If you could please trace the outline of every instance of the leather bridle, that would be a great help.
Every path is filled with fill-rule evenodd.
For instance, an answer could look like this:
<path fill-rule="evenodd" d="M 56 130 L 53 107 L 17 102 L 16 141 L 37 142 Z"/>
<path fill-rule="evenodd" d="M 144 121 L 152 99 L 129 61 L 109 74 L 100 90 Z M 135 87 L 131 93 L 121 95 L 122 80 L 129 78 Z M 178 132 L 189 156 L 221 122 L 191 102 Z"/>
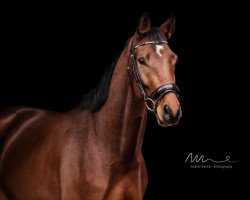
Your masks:
<path fill-rule="evenodd" d="M 179 100 L 179 89 L 177 85 L 172 83 L 166 84 L 163 85 L 154 90 L 150 96 L 148 96 L 144 88 L 141 80 L 139 74 L 134 53 L 135 50 L 141 46 L 143 46 L 149 44 L 156 44 L 169 43 L 166 41 L 150 41 L 135 45 L 137 46 L 133 46 L 133 41 L 132 43 L 130 51 L 130 55 L 132 67 L 133 67 L 134 75 L 136 82 L 144 98 L 145 103 L 148 110 L 155 113 L 156 114 L 157 113 L 156 109 L 160 100 L 162 99 L 164 95 L 170 92 L 174 92 L 177 97 Z M 131 78 L 130 67 L 128 67 L 128 71 L 130 80 L 131 82 Z M 132 87 L 133 87 L 132 83 L 131 86 Z"/>

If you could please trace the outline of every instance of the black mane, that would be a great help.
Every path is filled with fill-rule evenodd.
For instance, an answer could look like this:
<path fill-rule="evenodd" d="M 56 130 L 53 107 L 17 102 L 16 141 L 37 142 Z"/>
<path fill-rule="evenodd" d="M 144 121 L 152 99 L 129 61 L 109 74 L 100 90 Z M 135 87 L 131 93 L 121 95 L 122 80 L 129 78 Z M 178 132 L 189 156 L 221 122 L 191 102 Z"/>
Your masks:
<path fill-rule="evenodd" d="M 109 68 L 107 68 L 97 85 L 84 96 L 82 101 L 80 104 L 80 110 L 85 110 L 85 109 L 89 110 L 94 113 L 99 111 L 106 101 L 108 96 L 110 83 L 111 81 L 112 75 L 116 65 L 118 58 L 118 56 L 112 64 L 111 64 Z M 159 28 L 152 28 L 147 34 L 144 38 L 143 40 L 152 41 L 159 41 L 167 40 L 165 36 L 160 30 Z M 130 39 L 130 37 L 126 43 L 125 48 L 128 44 Z"/>
<path fill-rule="evenodd" d="M 87 109 L 91 111 L 92 112 L 98 112 L 106 101 L 107 97 L 108 97 L 109 89 L 110 84 L 113 72 L 117 62 L 117 58 L 106 70 L 103 74 L 102 78 L 100 79 L 95 87 L 86 94 L 84 96 L 82 101 L 80 105 L 80 109 L 83 110 Z"/>

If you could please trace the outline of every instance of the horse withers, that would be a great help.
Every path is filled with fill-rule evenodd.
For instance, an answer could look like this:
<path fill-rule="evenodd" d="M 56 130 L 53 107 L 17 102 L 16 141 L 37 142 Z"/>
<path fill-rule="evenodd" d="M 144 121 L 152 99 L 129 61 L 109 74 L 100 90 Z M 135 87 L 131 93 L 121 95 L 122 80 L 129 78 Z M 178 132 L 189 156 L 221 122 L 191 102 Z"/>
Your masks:
<path fill-rule="evenodd" d="M 175 65 L 177 61 L 177 56 L 170 48 L 167 41 L 173 33 L 176 19 L 172 16 L 165 21 L 160 28 L 151 28 L 151 22 L 147 15 L 143 15 L 140 19 L 135 34 L 128 40 L 127 44 L 116 63 L 107 69 L 99 83 L 95 88 L 85 95 L 82 102 L 71 111 L 62 113 L 31 108 L 18 107 L 2 110 L 0 116 L 0 200 L 32 200 L 36 199 L 53 200 L 81 200 L 142 200 L 147 186 L 147 176 L 145 164 L 141 151 L 147 116 L 147 110 L 154 113 L 160 126 L 166 127 L 177 124 L 181 116 L 181 111 L 179 99 L 179 90 L 176 84 L 175 75 Z"/>

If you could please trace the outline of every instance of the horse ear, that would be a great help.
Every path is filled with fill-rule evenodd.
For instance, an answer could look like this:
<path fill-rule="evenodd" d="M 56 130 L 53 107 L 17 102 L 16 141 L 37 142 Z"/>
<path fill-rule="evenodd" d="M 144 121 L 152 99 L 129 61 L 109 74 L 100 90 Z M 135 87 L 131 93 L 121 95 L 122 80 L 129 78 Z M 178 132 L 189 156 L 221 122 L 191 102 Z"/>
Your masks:
<path fill-rule="evenodd" d="M 172 14 L 161 26 L 160 28 L 162 32 L 166 35 L 167 39 L 171 38 L 172 35 L 175 29 L 175 15 Z"/>
<path fill-rule="evenodd" d="M 151 27 L 151 22 L 149 18 L 148 13 L 144 13 L 140 18 L 139 22 L 137 26 L 136 32 L 138 37 L 140 38 L 144 37 L 146 33 L 150 31 Z"/>

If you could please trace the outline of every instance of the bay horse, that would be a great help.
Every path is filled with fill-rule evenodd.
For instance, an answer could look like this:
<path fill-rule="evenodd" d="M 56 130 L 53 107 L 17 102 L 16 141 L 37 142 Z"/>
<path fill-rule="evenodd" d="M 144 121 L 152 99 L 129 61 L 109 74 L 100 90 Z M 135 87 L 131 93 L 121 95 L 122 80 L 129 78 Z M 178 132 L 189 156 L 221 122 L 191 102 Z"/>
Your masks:
<path fill-rule="evenodd" d="M 175 25 L 175 19 L 172 15 L 159 27 L 151 27 L 151 21 L 147 15 L 142 15 L 135 32 L 128 40 L 124 49 L 116 63 L 106 71 L 99 83 L 93 90 L 86 94 L 82 102 L 73 109 L 67 112 L 55 112 L 32 108 L 16 107 L 4 109 L 0 115 L 0 200 L 95 200 L 142 200 L 147 186 L 147 175 L 146 168 L 141 150 L 147 117 L 147 109 L 155 115 L 159 125 L 165 127 L 177 124 L 182 114 L 180 106 L 179 93 L 175 78 L 175 67 L 177 60 L 177 56 L 170 48 L 167 41 L 173 33 Z"/>

